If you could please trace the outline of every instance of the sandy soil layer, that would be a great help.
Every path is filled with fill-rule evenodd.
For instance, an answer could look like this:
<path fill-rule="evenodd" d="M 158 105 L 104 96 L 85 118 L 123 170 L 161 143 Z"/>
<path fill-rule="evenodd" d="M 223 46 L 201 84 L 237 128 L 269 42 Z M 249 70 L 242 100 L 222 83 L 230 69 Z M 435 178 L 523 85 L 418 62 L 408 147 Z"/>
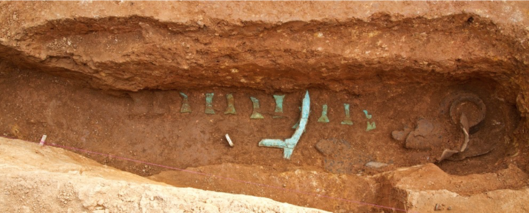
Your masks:
<path fill-rule="evenodd" d="M 177 188 L 161 183 L 152 181 L 138 176 L 101 165 L 91 160 L 63 150 L 51 147 L 40 147 L 38 144 L 0 138 L 0 186 L 2 190 L 0 194 L 0 211 L 5 212 L 148 212 L 325 212 L 320 210 L 294 206 L 286 203 L 281 203 L 264 198 L 207 191 L 189 188 Z"/>

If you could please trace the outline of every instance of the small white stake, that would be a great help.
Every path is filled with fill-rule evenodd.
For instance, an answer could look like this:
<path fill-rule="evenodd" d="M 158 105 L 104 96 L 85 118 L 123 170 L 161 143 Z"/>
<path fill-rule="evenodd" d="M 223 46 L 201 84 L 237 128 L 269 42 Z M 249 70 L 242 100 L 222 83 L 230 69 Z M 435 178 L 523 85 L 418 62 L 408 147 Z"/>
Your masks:
<path fill-rule="evenodd" d="M 40 146 L 43 146 L 45 143 L 47 136 L 48 135 L 43 135 L 39 143 Z"/>
<path fill-rule="evenodd" d="M 230 146 L 233 147 L 234 146 L 233 143 L 230 138 L 228 134 L 225 135 L 225 136 Z"/>

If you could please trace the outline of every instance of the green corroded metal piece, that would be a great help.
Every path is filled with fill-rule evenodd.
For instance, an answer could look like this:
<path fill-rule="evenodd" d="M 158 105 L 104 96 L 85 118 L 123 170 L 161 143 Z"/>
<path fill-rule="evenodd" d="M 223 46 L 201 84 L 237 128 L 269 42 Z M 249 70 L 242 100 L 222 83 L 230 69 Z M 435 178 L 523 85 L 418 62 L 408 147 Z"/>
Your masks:
<path fill-rule="evenodd" d="M 276 104 L 275 113 L 283 113 L 283 100 L 285 96 L 286 95 L 273 95 Z"/>
<path fill-rule="evenodd" d="M 214 95 L 214 93 L 207 93 L 205 94 L 206 98 L 206 104 L 205 113 L 208 114 L 215 114 L 215 112 L 213 108 L 212 103 Z"/>
<path fill-rule="evenodd" d="M 327 123 L 329 123 L 329 120 L 327 114 L 328 107 L 327 104 L 324 104 L 322 108 L 323 108 L 322 110 L 322 114 L 321 116 L 318 120 L 318 122 Z"/>
<path fill-rule="evenodd" d="M 367 121 L 367 124 L 366 131 L 368 131 L 376 129 L 376 124 L 375 122 L 371 122 Z M 363 110 L 363 111 L 365 115 L 368 120 L 372 118 L 372 115 L 369 114 L 367 110 Z"/>
<path fill-rule="evenodd" d="M 253 111 L 250 118 L 253 119 L 264 119 L 263 115 L 260 113 L 259 112 L 260 107 L 258 99 L 254 97 L 250 97 L 251 100 L 253 104 Z"/>
<path fill-rule="evenodd" d="M 292 127 L 292 129 L 296 129 L 299 125 L 299 121 L 295 123 Z"/>
<path fill-rule="evenodd" d="M 231 93 L 226 95 L 227 101 L 228 106 L 227 107 L 225 112 L 223 113 L 226 114 L 236 114 L 236 111 L 234 105 L 234 98 L 232 94 Z"/>
<path fill-rule="evenodd" d="M 192 112 L 191 109 L 191 108 L 188 102 L 188 97 L 185 93 L 181 92 L 180 91 L 180 95 L 183 97 L 182 104 L 180 112 L 183 113 L 188 113 Z"/>
<path fill-rule="evenodd" d="M 373 116 L 369 114 L 367 110 L 363 110 L 364 113 L 367 119 L 371 119 L 372 117 Z"/>
<path fill-rule="evenodd" d="M 376 124 L 375 122 L 371 122 L 367 121 L 367 126 L 366 131 L 368 131 L 376 129 Z"/>
<path fill-rule="evenodd" d="M 296 122 L 292 127 L 292 129 L 297 129 L 299 125 L 299 123 L 301 121 Z M 299 108 L 300 112 L 302 109 L 300 106 Z"/>
<path fill-rule="evenodd" d="M 346 125 L 353 125 L 353 123 L 350 116 L 350 108 L 349 110 L 350 105 L 348 104 L 344 104 L 345 116 L 344 120 L 341 123 L 341 124 Z"/>
<path fill-rule="evenodd" d="M 299 141 L 302 135 L 305 130 L 310 112 L 310 99 L 308 91 L 307 91 L 303 100 L 301 114 L 301 116 L 298 127 L 295 131 L 292 137 L 284 140 L 278 139 L 264 139 L 259 142 L 259 146 L 273 147 L 278 148 L 282 148 L 284 151 L 284 158 L 289 160 L 291 156 L 295 147 Z"/>

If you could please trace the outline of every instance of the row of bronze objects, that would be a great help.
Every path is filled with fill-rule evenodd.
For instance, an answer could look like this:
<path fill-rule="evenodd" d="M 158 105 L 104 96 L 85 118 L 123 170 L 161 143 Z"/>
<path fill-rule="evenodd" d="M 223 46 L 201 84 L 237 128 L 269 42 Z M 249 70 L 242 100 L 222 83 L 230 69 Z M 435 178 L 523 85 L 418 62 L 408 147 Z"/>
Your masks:
<path fill-rule="evenodd" d="M 259 100 L 254 97 L 249 97 L 253 105 L 253 111 L 250 117 L 252 119 L 264 119 L 264 116 L 260 112 L 260 107 Z M 215 114 L 215 110 L 213 108 L 213 101 L 214 93 L 205 93 L 206 104 L 205 113 L 208 114 Z M 234 106 L 234 99 L 233 94 L 230 93 L 226 95 L 227 101 L 227 107 L 224 114 L 237 114 Z M 285 95 L 273 95 L 276 105 L 274 113 L 283 113 L 283 102 Z M 188 101 L 188 97 L 185 93 L 181 92 L 179 93 L 183 98 L 182 104 L 180 112 L 183 113 L 188 113 L 192 112 L 191 108 Z M 341 124 L 346 125 L 354 125 L 350 115 L 350 104 L 344 104 L 345 117 Z M 322 107 L 322 115 L 317 121 L 323 123 L 329 123 L 329 119 L 327 115 L 328 107 L 325 103 Z M 375 122 L 367 121 L 367 126 L 366 131 L 370 131 L 376 128 Z M 364 114 L 369 121 L 372 117 L 367 110 L 363 110 Z M 298 125 L 298 123 L 291 128 L 296 129 Z M 277 116 L 277 115 L 272 118 L 280 118 L 283 116 Z"/>

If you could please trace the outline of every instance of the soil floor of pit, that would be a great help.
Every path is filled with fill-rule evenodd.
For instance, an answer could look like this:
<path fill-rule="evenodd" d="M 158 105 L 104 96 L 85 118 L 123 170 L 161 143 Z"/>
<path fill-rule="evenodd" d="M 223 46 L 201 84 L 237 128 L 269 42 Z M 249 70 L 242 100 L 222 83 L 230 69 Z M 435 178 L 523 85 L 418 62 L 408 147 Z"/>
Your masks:
<path fill-rule="evenodd" d="M 48 134 L 48 142 L 179 168 L 197 167 L 230 163 L 255 167 L 261 175 L 265 175 L 301 169 L 353 177 L 359 175 L 370 175 L 403 167 L 436 162 L 444 149 L 458 147 L 464 134 L 448 115 L 445 102 L 454 94 L 461 92 L 474 94 L 480 97 L 487 107 L 485 120 L 476 133 L 471 135 L 471 140 L 491 148 L 486 154 L 457 161 L 446 161 L 437 165 L 447 173 L 459 175 L 494 172 L 507 168 L 512 161 L 510 156 L 517 154 L 512 148 L 513 135 L 520 119 L 509 91 L 505 91 L 492 81 L 481 79 L 454 82 L 447 79 L 437 81 L 408 83 L 393 83 L 387 79 L 376 79 L 354 86 L 358 92 L 352 93 L 331 91 L 320 88 L 310 88 L 311 111 L 307 128 L 289 161 L 283 158 L 283 150 L 256 146 L 260 140 L 266 138 L 288 139 L 294 132 L 292 128 L 299 119 L 301 101 L 305 91 L 301 91 L 285 94 L 283 113 L 274 113 L 275 103 L 272 95 L 261 91 L 238 88 L 216 88 L 183 90 L 189 97 L 192 113 L 180 113 L 182 99 L 178 91 L 162 91 L 148 90 L 137 92 L 127 92 L 94 90 L 84 82 L 52 76 L 38 72 L 14 69 L 2 69 L 0 76 L 0 114 L 0 133 L 5 136 L 37 142 L 43 134 Z M 442 140 L 427 150 L 412 150 L 404 148 L 404 142 L 392 139 L 390 132 L 408 127 L 414 129 L 419 119 L 428 119 L 441 132 Z M 159 174 L 163 169 L 110 157 L 79 152 L 101 163 L 144 176 Z M 260 112 L 266 117 L 261 120 L 251 120 L 252 106 L 250 96 L 258 98 L 260 103 Z M 204 114 L 206 92 L 214 92 L 213 105 L 216 115 Z M 237 115 L 225 115 L 227 93 L 233 93 Z M 344 103 L 350 104 L 353 126 L 339 124 L 344 117 Z M 323 103 L 328 105 L 329 123 L 318 123 Z M 377 169 L 364 166 L 369 161 L 384 162 L 389 166 Z M 329 144 L 326 154 L 315 148 L 319 142 Z M 281 200 L 282 192 L 272 192 L 263 196 Z M 228 133 L 236 146 L 230 148 L 223 136 Z M 376 129 L 366 132 L 367 122 L 376 122 Z M 231 191 L 229 187 L 210 188 L 210 190 Z M 319 208 L 314 200 L 308 203 L 300 204 Z M 522 159 L 523 164 L 518 166 L 525 170 L 527 161 Z M 217 171 L 220 176 L 233 170 Z M 329 184 L 327 190 L 339 192 Z M 363 110 L 373 117 L 368 119 Z"/>

